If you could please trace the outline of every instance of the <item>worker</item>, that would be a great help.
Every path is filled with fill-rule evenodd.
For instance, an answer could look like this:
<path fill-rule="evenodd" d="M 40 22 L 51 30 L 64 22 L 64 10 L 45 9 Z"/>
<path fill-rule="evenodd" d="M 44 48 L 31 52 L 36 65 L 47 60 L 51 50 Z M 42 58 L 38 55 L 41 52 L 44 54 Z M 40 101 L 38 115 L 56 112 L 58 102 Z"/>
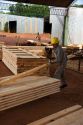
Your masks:
<path fill-rule="evenodd" d="M 41 41 L 41 37 L 38 31 L 36 38 L 38 41 Z"/>
<path fill-rule="evenodd" d="M 64 73 L 67 62 L 67 58 L 66 54 L 63 49 L 59 44 L 59 42 L 58 38 L 54 37 L 51 39 L 51 43 L 53 47 L 53 53 L 56 59 L 55 60 L 56 66 L 56 70 L 54 74 L 54 78 L 60 79 L 61 80 L 61 84 L 60 89 L 61 89 L 67 86 L 67 84 L 65 80 Z"/>

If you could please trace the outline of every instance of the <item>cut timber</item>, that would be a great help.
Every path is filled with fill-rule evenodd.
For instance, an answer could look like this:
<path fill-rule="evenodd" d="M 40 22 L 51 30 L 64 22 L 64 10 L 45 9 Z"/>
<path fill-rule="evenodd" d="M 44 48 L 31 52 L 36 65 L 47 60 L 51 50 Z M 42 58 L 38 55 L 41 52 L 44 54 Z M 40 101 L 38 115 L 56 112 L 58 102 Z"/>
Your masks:
<path fill-rule="evenodd" d="M 14 50 L 15 48 L 15 50 L 18 49 L 22 49 L 24 52 L 26 50 L 28 52 L 33 53 L 39 56 L 42 56 L 46 54 L 44 54 L 45 46 L 10 46 L 12 47 L 8 46 L 8 48 L 10 48 Z"/>
<path fill-rule="evenodd" d="M 75 55 L 71 54 L 66 57 L 69 59 L 71 59 L 75 57 Z"/>
<path fill-rule="evenodd" d="M 60 87 L 59 89 L 60 83 L 60 81 L 54 78 L 49 77 L 45 76 L 29 76 L 27 77 L 28 76 L 21 78 L 14 80 L 16 81 L 11 81 L 11 84 L 10 85 L 8 84 L 1 87 L 0 88 L 0 111 L 16 106 L 32 101 L 55 93 L 60 92 Z"/>
<path fill-rule="evenodd" d="M 9 84 L 13 81 L 15 81 L 19 79 L 20 78 L 24 78 L 22 77 L 28 76 L 33 74 L 39 70 L 45 68 L 43 67 L 48 67 L 48 64 L 44 64 L 40 66 L 39 66 L 25 72 L 12 76 L 11 79 L 9 76 L 8 78 L 1 81 L 0 82 L 0 86 L 3 85 Z"/>
<path fill-rule="evenodd" d="M 4 80 L 11 78 L 12 78 L 13 75 L 11 76 L 0 77 L 0 83 L 3 79 Z"/>
<path fill-rule="evenodd" d="M 2 45 L 0 45 L 0 60 L 2 60 Z"/>
<path fill-rule="evenodd" d="M 46 63 L 47 61 L 47 59 L 43 56 L 39 56 L 23 49 L 19 48 L 15 47 L 17 48 L 13 47 L 15 48 L 9 47 L 3 47 L 2 51 L 3 49 L 3 56 L 2 60 L 9 69 L 15 74 L 17 74 L 31 69 L 35 67 Z"/>
<path fill-rule="evenodd" d="M 51 124 L 55 121 L 57 121 L 58 119 L 58 122 L 60 118 L 62 118 L 68 115 L 73 113 L 74 112 L 78 111 L 83 108 L 81 107 L 83 106 L 78 105 L 74 105 L 76 106 L 73 106 L 69 108 L 67 108 L 54 114 L 48 116 L 37 121 L 33 122 L 29 124 L 26 125 L 49 125 L 51 122 Z M 62 125 L 60 124 L 53 124 L 54 125 Z M 66 125 L 68 125 L 67 123 Z M 63 121 L 64 123 L 64 120 Z M 63 125 L 64 125 L 64 124 L 63 123 Z"/>
<path fill-rule="evenodd" d="M 46 125 L 73 125 L 71 124 L 76 125 L 75 123 L 78 122 L 78 125 L 83 125 L 83 109 L 81 109 L 79 110 L 74 112 L 63 117 L 48 124 Z M 81 121 L 80 122 L 80 120 L 81 120 Z"/>

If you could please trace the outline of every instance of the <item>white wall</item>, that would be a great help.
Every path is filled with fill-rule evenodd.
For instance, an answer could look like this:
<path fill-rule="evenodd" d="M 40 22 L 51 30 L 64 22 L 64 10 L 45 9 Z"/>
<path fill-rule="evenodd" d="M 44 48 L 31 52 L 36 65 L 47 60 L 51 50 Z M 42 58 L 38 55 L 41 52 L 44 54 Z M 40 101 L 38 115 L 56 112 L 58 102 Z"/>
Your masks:
<path fill-rule="evenodd" d="M 63 35 L 64 21 L 64 17 L 66 13 L 66 8 L 61 8 L 53 7 L 52 9 L 51 7 L 50 14 L 50 23 L 52 23 L 52 28 L 51 35 L 59 38 L 59 39 L 62 44 L 63 39 Z"/>
<path fill-rule="evenodd" d="M 43 33 L 44 29 L 44 19 L 43 18 L 29 17 L 20 16 L 12 15 L 4 14 L 0 14 L 0 30 L 4 30 L 4 26 L 6 22 L 13 21 L 17 21 L 17 27 L 16 32 L 19 33 L 35 33 L 40 32 L 38 33 Z"/>
<path fill-rule="evenodd" d="M 50 15 L 50 23 L 52 23 L 52 33 L 51 31 L 52 36 L 58 37 L 61 42 L 62 42 L 63 29 L 64 25 L 64 17 L 60 16 L 62 17 L 55 15 Z"/>
<path fill-rule="evenodd" d="M 66 40 L 67 42 L 67 44 L 83 44 L 83 8 L 70 7 L 68 17 L 69 15 L 68 20 L 68 27 L 67 25 L 68 28 L 67 33 L 68 35 Z"/>

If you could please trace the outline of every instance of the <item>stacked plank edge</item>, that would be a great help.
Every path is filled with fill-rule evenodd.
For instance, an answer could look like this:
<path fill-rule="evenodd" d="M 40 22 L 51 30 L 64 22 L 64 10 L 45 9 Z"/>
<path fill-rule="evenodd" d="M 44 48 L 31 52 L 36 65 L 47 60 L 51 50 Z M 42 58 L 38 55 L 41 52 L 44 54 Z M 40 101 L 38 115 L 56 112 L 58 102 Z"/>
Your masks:
<path fill-rule="evenodd" d="M 59 89 L 60 84 L 60 81 L 56 79 L 45 76 L 27 76 L 29 77 L 20 78 L 16 80 L 12 81 L 12 85 L 6 85 L 4 86 L 3 84 L 0 88 L 0 111 L 16 106 L 32 101 L 43 97 L 45 96 L 59 92 L 60 92 L 60 87 Z"/>
<path fill-rule="evenodd" d="M 42 57 L 33 54 L 27 51 L 22 50 L 24 49 L 19 48 L 15 47 L 17 48 L 13 47 L 15 48 L 11 47 L 3 47 L 3 56 L 2 60 L 9 69 L 15 74 L 17 74 L 33 68 L 35 67 L 43 64 L 46 63 L 47 59 L 46 61 L 46 58 L 41 56 Z"/>
<path fill-rule="evenodd" d="M 2 60 L 2 46 L 0 46 L 0 60 Z"/>
<path fill-rule="evenodd" d="M 58 112 L 43 118 L 39 120 L 33 122 L 29 124 L 26 125 L 83 125 L 83 110 L 82 106 L 78 105 L 73 105 L 75 106 L 70 107 Z"/>

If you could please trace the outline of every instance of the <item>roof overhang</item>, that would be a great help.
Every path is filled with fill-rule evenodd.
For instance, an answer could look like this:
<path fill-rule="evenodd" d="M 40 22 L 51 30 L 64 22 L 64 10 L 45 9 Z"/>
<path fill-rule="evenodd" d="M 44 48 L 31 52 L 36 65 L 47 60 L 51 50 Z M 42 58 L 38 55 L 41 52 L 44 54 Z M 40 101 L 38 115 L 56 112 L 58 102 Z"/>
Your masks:
<path fill-rule="evenodd" d="M 21 2 L 26 3 L 36 4 L 45 5 L 51 6 L 62 7 L 67 7 L 75 0 L 6 0 L 9 1 Z"/>

